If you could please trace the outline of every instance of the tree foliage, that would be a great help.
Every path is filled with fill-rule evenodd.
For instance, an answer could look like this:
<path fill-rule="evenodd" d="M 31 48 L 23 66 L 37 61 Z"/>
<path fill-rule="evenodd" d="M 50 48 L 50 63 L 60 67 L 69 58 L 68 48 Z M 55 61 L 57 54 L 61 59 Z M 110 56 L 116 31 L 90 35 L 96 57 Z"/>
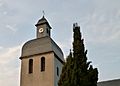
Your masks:
<path fill-rule="evenodd" d="M 64 64 L 60 78 L 59 83 L 58 81 L 58 86 L 97 86 L 98 76 L 98 72 L 97 68 L 93 68 L 93 66 L 89 64 L 92 62 L 88 62 L 87 59 L 87 49 L 86 51 L 84 45 L 83 41 L 85 40 L 83 40 L 81 35 L 80 28 L 77 24 L 76 22 L 73 26 L 73 40 L 74 38 L 73 43 L 73 52 L 70 51 L 70 53 L 66 60 L 66 62 Z"/>

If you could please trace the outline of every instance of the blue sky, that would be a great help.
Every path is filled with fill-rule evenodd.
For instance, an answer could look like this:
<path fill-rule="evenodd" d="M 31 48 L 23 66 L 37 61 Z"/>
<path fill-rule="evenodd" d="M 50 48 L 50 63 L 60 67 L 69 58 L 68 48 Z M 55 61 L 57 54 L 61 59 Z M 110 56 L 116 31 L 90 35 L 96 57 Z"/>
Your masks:
<path fill-rule="evenodd" d="M 82 34 L 84 39 L 85 46 L 88 51 L 87 55 L 90 62 L 91 60 L 93 66 L 98 68 L 99 72 L 99 81 L 103 81 L 107 80 L 116 79 L 120 78 L 120 67 L 119 69 L 120 61 L 120 4 L 119 6 L 120 2 L 119 0 L 33 0 L 0 0 L 0 41 L 1 39 L 0 46 L 0 85 L 7 86 L 19 86 L 20 80 L 20 62 L 19 58 L 21 54 L 21 48 L 23 44 L 27 41 L 31 39 L 36 38 L 36 29 L 35 25 L 40 18 L 41 18 L 43 14 L 42 13 L 43 9 L 45 11 L 45 15 L 49 22 L 52 27 L 52 37 L 55 41 L 62 49 L 66 58 L 67 54 L 68 55 L 70 47 L 71 49 L 72 47 L 72 24 L 76 22 L 80 25 Z"/>

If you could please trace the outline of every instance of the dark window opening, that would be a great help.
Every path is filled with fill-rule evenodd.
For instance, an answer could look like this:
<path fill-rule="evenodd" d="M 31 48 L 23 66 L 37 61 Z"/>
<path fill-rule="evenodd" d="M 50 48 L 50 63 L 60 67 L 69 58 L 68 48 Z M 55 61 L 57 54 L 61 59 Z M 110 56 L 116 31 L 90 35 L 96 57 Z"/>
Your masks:
<path fill-rule="evenodd" d="M 50 31 L 47 27 L 47 32 L 50 37 Z"/>
<path fill-rule="evenodd" d="M 44 71 L 45 71 L 45 57 L 42 57 L 41 60 L 41 72 Z"/>
<path fill-rule="evenodd" d="M 33 73 L 33 59 L 30 59 L 29 62 L 29 73 Z"/>
<path fill-rule="evenodd" d="M 50 37 L 50 29 L 48 33 L 49 35 Z"/>
<path fill-rule="evenodd" d="M 59 68 L 57 66 L 57 76 L 59 76 Z"/>
<path fill-rule="evenodd" d="M 47 33 L 49 33 L 48 27 L 47 29 Z"/>

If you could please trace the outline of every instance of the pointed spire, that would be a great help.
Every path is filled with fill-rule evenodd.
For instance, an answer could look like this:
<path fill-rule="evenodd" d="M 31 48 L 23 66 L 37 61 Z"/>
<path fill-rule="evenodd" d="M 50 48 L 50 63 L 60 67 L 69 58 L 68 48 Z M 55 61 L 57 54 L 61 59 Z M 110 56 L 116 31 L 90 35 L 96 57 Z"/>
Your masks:
<path fill-rule="evenodd" d="M 43 24 L 47 24 L 50 29 L 52 29 L 47 20 L 45 17 L 45 13 L 44 10 L 42 12 L 43 14 L 42 18 L 40 18 L 35 26 L 37 27 L 38 26 Z"/>

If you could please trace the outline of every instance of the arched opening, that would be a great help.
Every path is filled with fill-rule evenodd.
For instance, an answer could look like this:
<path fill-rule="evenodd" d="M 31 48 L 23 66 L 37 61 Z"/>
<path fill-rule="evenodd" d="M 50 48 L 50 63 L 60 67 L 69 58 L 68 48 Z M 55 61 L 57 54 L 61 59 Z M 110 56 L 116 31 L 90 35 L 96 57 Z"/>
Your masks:
<path fill-rule="evenodd" d="M 45 57 L 42 57 L 41 60 L 41 72 L 44 71 L 45 71 Z"/>
<path fill-rule="evenodd" d="M 30 59 L 29 62 L 29 73 L 33 73 L 33 59 Z"/>

